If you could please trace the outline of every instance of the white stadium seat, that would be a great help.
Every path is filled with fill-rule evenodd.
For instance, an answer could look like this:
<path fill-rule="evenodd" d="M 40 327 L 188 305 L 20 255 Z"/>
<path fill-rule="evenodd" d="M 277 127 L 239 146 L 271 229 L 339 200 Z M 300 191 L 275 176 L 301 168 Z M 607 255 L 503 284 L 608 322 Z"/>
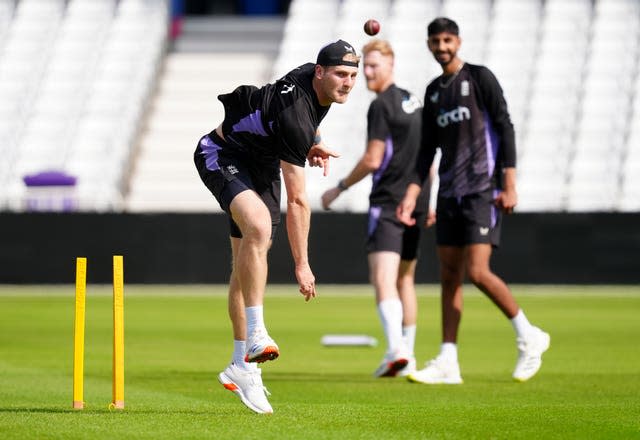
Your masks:
<path fill-rule="evenodd" d="M 127 169 L 124 163 L 132 154 L 132 144 L 145 108 L 145 99 L 152 89 L 160 57 L 166 41 L 168 5 L 166 0 L 19 0 L 6 25 L 4 2 L 0 2 L 0 38 L 0 73 L 0 101 L 16 106 L 12 114 L 0 106 L 1 115 L 12 120 L 0 125 L 11 127 L 10 148 L 14 153 L 5 155 L 7 165 L 0 176 L 0 187 L 14 188 L 10 191 L 0 192 L 0 206 L 26 209 L 20 198 L 29 192 L 19 191 L 24 174 L 50 169 L 64 170 L 73 164 L 77 172 L 80 157 L 90 170 L 89 160 L 105 172 L 88 172 L 78 184 L 78 194 L 84 194 L 80 206 L 82 210 L 115 209 L 122 206 L 122 182 Z M 104 78 L 103 63 L 131 51 L 132 41 L 136 53 L 128 59 L 127 72 L 121 76 L 121 93 L 110 93 L 108 103 L 96 100 L 96 95 L 104 81 L 113 82 L 110 77 Z M 125 31 L 136 37 L 123 45 L 116 44 L 121 35 L 129 36 Z M 101 150 L 91 149 L 95 142 L 88 142 L 85 132 L 95 136 Z M 117 134 L 109 137 L 101 136 L 106 132 Z"/>
<path fill-rule="evenodd" d="M 52 165 L 82 177 L 78 187 L 79 209 L 156 211 L 189 210 L 220 211 L 192 169 L 190 152 L 199 137 L 219 122 L 224 112 L 215 96 L 241 83 L 257 84 L 277 78 L 296 65 L 313 60 L 322 44 L 342 37 L 359 49 L 370 39 L 361 29 L 366 18 L 377 18 L 383 26 L 378 37 L 390 40 L 396 53 L 395 81 L 422 99 L 426 85 L 441 72 L 425 45 L 426 24 L 437 16 L 449 16 L 459 23 L 463 42 L 461 57 L 469 62 L 485 64 L 494 71 L 505 92 L 517 135 L 520 211 L 640 211 L 640 11 L 639 0 L 292 0 L 277 54 L 170 53 L 166 58 L 169 0 L 0 0 L 0 138 L 5 139 L 0 146 L 0 209 L 24 209 L 22 175 Z M 309 169 L 308 190 L 313 210 L 320 210 L 319 195 L 351 169 L 365 148 L 366 111 L 373 96 L 360 77 L 347 105 L 335 105 L 321 126 L 325 142 L 343 155 L 332 163 L 331 175 L 324 179 Z M 365 212 L 370 183 L 368 179 L 348 191 L 336 202 L 335 210 Z M 144 176 L 173 175 L 172 185 L 154 185 Z M 132 189 L 128 197 L 123 196 L 124 183 Z M 157 82 L 158 98 L 150 99 Z"/>

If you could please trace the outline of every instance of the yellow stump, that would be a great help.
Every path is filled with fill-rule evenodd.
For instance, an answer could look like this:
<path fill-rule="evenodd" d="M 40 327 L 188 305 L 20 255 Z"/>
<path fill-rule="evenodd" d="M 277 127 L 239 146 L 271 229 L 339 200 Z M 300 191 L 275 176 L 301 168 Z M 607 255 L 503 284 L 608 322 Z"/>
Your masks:
<path fill-rule="evenodd" d="M 83 257 L 76 258 L 76 279 L 75 302 L 74 335 L 73 376 L 73 409 L 83 409 L 84 405 L 83 394 L 84 347 L 85 313 L 86 281 L 86 268 L 87 260 Z"/>
<path fill-rule="evenodd" d="M 124 303 L 123 296 L 124 290 L 123 267 L 123 257 L 116 254 L 113 258 L 113 359 L 113 399 L 111 407 L 118 409 L 124 409 Z"/>

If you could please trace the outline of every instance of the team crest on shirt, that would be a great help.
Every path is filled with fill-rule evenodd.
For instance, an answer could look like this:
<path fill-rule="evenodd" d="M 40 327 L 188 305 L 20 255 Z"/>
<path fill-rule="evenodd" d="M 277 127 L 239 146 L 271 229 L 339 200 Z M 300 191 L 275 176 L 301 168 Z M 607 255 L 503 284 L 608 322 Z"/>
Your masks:
<path fill-rule="evenodd" d="M 439 92 L 437 91 L 430 96 L 430 101 L 433 103 L 437 103 L 439 98 Z"/>
<path fill-rule="evenodd" d="M 233 165 L 228 165 L 227 168 L 228 172 L 233 175 L 237 174 L 239 172 L 237 168 Z"/>
<path fill-rule="evenodd" d="M 408 114 L 411 114 L 422 107 L 422 105 L 420 101 L 416 96 L 412 95 L 411 94 L 408 98 L 403 100 L 401 105 L 404 112 Z"/>
<path fill-rule="evenodd" d="M 488 235 L 489 231 L 489 227 L 481 227 L 480 226 L 479 231 L 482 236 L 484 236 Z"/>
<path fill-rule="evenodd" d="M 295 85 L 285 85 L 280 93 L 282 94 L 286 94 L 292 91 L 295 87 Z"/>
<path fill-rule="evenodd" d="M 469 88 L 469 81 L 465 80 L 461 82 L 461 88 L 460 90 L 461 96 L 469 96 L 470 91 Z"/>

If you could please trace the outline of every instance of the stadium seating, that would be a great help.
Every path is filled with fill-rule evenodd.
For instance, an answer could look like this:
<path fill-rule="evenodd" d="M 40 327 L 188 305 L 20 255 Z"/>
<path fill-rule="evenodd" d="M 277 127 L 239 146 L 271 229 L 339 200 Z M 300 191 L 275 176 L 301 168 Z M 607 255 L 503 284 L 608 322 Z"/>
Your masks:
<path fill-rule="evenodd" d="M 639 148 L 640 92 L 640 1 L 628 0 L 379 0 L 362 5 L 362 0 L 329 1 L 328 13 L 337 14 L 330 34 L 325 19 L 322 27 L 311 24 L 320 21 L 302 11 L 311 9 L 309 0 L 293 0 L 287 28 L 295 29 L 318 28 L 324 39 L 343 37 L 359 47 L 368 40 L 361 29 L 364 19 L 375 17 L 383 24 L 380 37 L 390 40 L 396 51 L 396 82 L 422 97 L 427 82 L 439 74 L 439 68 L 425 48 L 425 24 L 438 15 L 450 16 L 460 24 L 463 43 L 460 56 L 469 62 L 485 64 L 495 72 L 505 92 L 516 131 L 519 161 L 519 211 L 634 211 L 640 208 Z M 344 155 L 334 165 L 330 179 L 309 178 L 309 190 L 313 208 L 318 210 L 320 193 L 350 170 L 364 149 L 366 108 L 372 97 L 360 82 L 345 106 L 334 106 L 322 125 L 325 140 Z M 366 181 L 349 190 L 335 204 L 335 210 L 364 211 L 370 182 Z M 296 48 L 313 47 L 319 34 L 314 31 L 305 39 L 302 31 L 295 35 Z M 291 44 L 284 39 L 276 66 L 289 66 Z"/>
<path fill-rule="evenodd" d="M 228 47 L 224 52 L 211 42 L 176 41 L 167 55 L 168 0 L 0 0 L 0 189 L 0 210 L 34 209 L 27 199 L 37 193 L 24 185 L 23 176 L 54 168 L 77 177 L 77 186 L 60 190 L 76 199 L 75 210 L 219 211 L 197 178 L 191 164 L 191 151 L 197 138 L 221 119 L 222 111 L 214 96 L 242 82 L 257 84 L 277 78 L 300 63 L 313 61 L 321 45 L 341 37 L 360 48 L 370 39 L 361 29 L 365 19 L 376 18 L 383 24 L 379 37 L 391 40 L 396 52 L 396 82 L 422 98 L 427 83 L 441 71 L 425 47 L 425 24 L 438 15 L 448 15 L 460 23 L 463 42 L 461 57 L 469 62 L 485 64 L 495 72 L 505 92 L 516 130 L 518 154 L 519 211 L 640 211 L 640 1 L 629 0 L 292 0 L 279 42 L 237 39 L 231 28 L 243 28 L 237 21 L 220 22 L 221 33 L 233 33 L 233 39 L 220 42 Z M 308 170 L 308 191 L 313 210 L 320 210 L 320 194 L 347 174 L 365 149 L 366 111 L 373 96 L 360 78 L 347 104 L 333 106 L 321 127 L 326 143 L 343 155 L 332 163 L 329 177 L 324 178 L 318 169 Z M 370 178 L 341 195 L 334 205 L 335 210 L 361 212 L 367 209 Z M 197 34 L 212 38 L 200 29 Z"/>
<path fill-rule="evenodd" d="M 163 76 L 160 82 L 157 96 L 149 112 L 148 119 L 141 134 L 135 171 L 132 176 L 129 196 L 126 201 L 126 210 L 134 212 L 165 211 L 186 211 L 219 212 L 220 208 L 200 180 L 193 163 L 193 152 L 200 137 L 214 128 L 223 118 L 222 104 L 216 99 L 218 94 L 232 90 L 240 83 L 263 83 L 270 66 L 267 56 L 260 54 L 219 54 L 213 57 L 206 53 L 173 53 L 167 58 Z"/>
<path fill-rule="evenodd" d="M 2 0 L 0 18 L 9 15 L 8 23 L 1 25 L 0 35 L 6 35 L 0 42 L 0 111 L 3 117 L 0 131 L 9 133 L 3 140 L 3 152 L 8 160 L 3 162 L 0 205 L 13 210 L 33 209 L 37 205 L 30 202 L 35 197 L 73 197 L 73 209 L 90 210 L 121 210 L 123 186 L 126 181 L 133 143 L 143 117 L 148 96 L 153 87 L 165 44 L 167 31 L 168 3 L 163 0 L 21 0 L 17 2 Z M 53 188 L 47 191 L 25 187 L 23 176 L 50 170 L 65 172 L 78 178 L 75 188 Z M 46 207 L 70 208 L 46 202 Z"/>
<path fill-rule="evenodd" d="M 266 18 L 242 19 L 206 17 L 185 22 L 182 39 L 176 42 L 176 49 L 167 55 L 155 98 L 150 106 L 137 146 L 137 158 L 130 182 L 128 195 L 125 201 L 125 209 L 131 212 L 186 211 L 219 212 L 220 208 L 200 180 L 193 163 L 193 152 L 200 137 L 214 128 L 222 121 L 224 115 L 222 105 L 217 99 L 218 94 L 229 92 L 240 84 L 261 84 L 267 81 L 273 65 L 271 50 L 274 54 L 281 37 L 283 20 Z"/>

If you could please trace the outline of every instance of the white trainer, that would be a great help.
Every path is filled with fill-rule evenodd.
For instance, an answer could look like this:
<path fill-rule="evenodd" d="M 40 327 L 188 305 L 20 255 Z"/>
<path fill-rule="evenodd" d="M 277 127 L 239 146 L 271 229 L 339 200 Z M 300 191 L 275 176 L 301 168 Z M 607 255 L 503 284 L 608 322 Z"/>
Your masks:
<path fill-rule="evenodd" d="M 408 364 L 402 369 L 398 371 L 397 377 L 398 376 L 403 377 L 407 377 L 408 375 L 413 373 L 417 371 L 416 364 L 416 360 L 414 356 L 410 356 Z"/>
<path fill-rule="evenodd" d="M 409 355 L 401 351 L 397 351 L 391 354 L 387 353 L 383 359 L 379 367 L 373 372 L 374 377 L 394 377 L 403 369 L 408 365 L 410 357 Z"/>
<path fill-rule="evenodd" d="M 249 336 L 246 343 L 247 351 L 245 357 L 245 362 L 254 362 L 261 363 L 270 360 L 276 359 L 279 355 L 279 348 L 273 339 L 269 336 L 264 328 L 257 328 Z"/>
<path fill-rule="evenodd" d="M 462 384 L 463 380 L 460 373 L 459 365 L 457 361 L 448 361 L 439 356 L 434 359 L 427 362 L 425 368 L 414 372 L 408 375 L 407 379 L 411 382 L 427 384 Z"/>
<path fill-rule="evenodd" d="M 531 332 L 523 338 L 517 338 L 517 345 L 519 353 L 518 359 L 513 374 L 514 380 L 521 382 L 526 381 L 535 375 L 540 369 L 542 362 L 542 355 L 550 346 L 550 335 L 536 327 L 532 327 Z"/>
<path fill-rule="evenodd" d="M 244 370 L 231 363 L 225 370 L 218 375 L 218 380 L 225 388 L 238 396 L 245 405 L 256 413 L 265 414 L 270 414 L 274 411 L 266 398 L 270 394 L 263 384 L 261 377 L 261 371 L 259 368 L 255 370 L 251 371 Z"/>

